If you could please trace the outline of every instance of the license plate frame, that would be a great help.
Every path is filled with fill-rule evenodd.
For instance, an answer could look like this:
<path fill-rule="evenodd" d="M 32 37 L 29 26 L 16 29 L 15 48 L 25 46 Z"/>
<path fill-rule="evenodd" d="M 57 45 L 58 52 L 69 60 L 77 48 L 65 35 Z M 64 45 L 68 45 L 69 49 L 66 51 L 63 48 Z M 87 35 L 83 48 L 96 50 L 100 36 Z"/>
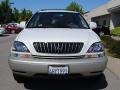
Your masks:
<path fill-rule="evenodd" d="M 48 68 L 48 74 L 53 75 L 65 75 L 69 74 L 69 66 L 67 65 L 49 65 Z"/>

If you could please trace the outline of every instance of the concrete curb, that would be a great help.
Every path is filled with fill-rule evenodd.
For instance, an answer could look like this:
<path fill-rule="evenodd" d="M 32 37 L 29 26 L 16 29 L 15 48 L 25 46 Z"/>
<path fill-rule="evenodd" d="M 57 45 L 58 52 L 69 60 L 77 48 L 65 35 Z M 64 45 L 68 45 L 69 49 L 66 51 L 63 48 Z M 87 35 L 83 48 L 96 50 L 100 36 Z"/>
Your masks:
<path fill-rule="evenodd" d="M 111 71 L 120 79 L 120 59 L 109 56 L 108 57 L 108 61 L 107 68 Z"/>
<path fill-rule="evenodd" d="M 112 39 L 120 41 L 120 36 L 111 36 Z"/>

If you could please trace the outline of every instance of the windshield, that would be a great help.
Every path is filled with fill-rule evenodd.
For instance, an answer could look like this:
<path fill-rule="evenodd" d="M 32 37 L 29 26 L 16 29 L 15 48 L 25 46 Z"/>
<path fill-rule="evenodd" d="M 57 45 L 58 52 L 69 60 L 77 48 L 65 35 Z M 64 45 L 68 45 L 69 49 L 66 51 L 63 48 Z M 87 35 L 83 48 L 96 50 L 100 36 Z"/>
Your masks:
<path fill-rule="evenodd" d="M 26 27 L 27 28 L 76 28 L 87 29 L 89 28 L 86 22 L 83 18 L 84 17 L 81 17 L 79 13 L 75 13 L 61 12 L 39 12 L 41 13 L 36 13 L 28 23 Z"/>

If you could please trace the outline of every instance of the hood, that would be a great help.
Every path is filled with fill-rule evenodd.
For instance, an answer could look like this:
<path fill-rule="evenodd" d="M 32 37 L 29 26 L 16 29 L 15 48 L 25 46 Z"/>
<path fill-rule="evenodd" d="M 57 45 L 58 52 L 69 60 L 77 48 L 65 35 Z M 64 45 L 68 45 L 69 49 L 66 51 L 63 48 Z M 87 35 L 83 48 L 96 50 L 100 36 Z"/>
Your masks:
<path fill-rule="evenodd" d="M 21 32 L 17 39 L 19 39 L 19 41 L 23 41 L 34 42 L 85 42 L 89 39 L 90 31 L 92 30 L 86 29 L 74 29 L 58 28 L 36 28 L 34 29 L 26 29 Z"/>

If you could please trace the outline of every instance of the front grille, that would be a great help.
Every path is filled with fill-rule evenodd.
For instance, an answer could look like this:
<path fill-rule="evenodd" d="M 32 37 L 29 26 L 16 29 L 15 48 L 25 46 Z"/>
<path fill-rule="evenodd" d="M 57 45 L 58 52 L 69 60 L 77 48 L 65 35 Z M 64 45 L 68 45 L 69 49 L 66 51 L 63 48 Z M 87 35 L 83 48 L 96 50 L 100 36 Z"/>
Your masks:
<path fill-rule="evenodd" d="M 72 54 L 79 53 L 81 50 L 83 46 L 83 43 L 77 42 L 45 42 L 47 43 L 43 42 L 34 42 L 33 45 L 36 51 L 36 52 L 41 53 L 57 54 Z"/>

